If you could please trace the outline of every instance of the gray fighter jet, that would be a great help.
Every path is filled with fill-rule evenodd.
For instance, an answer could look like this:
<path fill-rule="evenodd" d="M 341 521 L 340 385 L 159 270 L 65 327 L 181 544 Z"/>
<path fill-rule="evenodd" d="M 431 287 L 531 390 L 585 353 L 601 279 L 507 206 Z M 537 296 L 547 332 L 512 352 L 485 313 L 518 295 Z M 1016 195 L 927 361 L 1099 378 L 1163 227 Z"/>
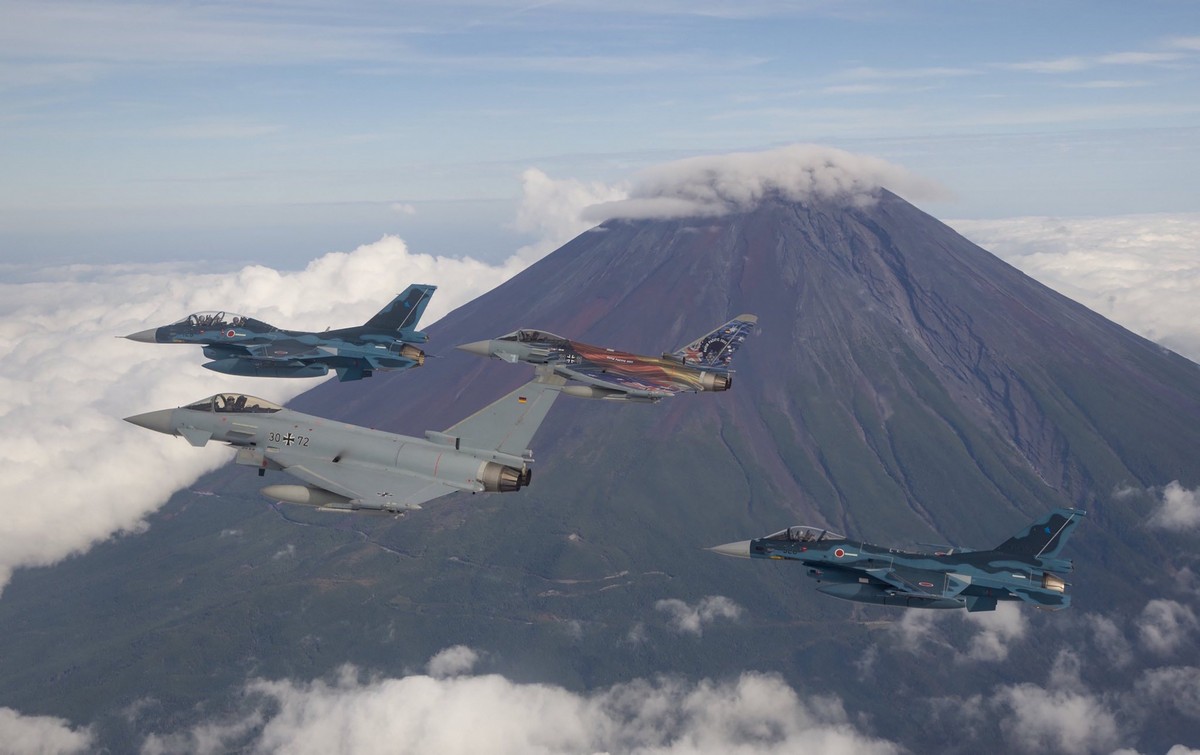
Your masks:
<path fill-rule="evenodd" d="M 728 543 L 710 549 L 721 554 L 740 557 L 798 561 L 808 566 L 807 575 L 823 585 L 817 591 L 846 600 L 895 606 L 939 609 L 966 608 L 969 612 L 994 610 L 998 600 L 1022 600 L 1040 608 L 1055 610 L 1069 607 L 1068 583 L 1059 575 L 1071 573 L 1073 562 L 1057 557 L 1072 531 L 1085 514 L 1077 509 L 1056 509 L 988 552 L 951 549 L 934 554 L 906 552 L 851 540 L 819 527 L 795 526 L 759 539 Z"/>
<path fill-rule="evenodd" d="M 285 502 L 315 506 L 332 511 L 367 510 L 393 512 L 420 509 L 425 502 L 456 491 L 483 492 L 513 492 L 530 483 L 532 455 L 528 445 L 559 393 L 564 380 L 549 374 L 543 374 L 443 432 L 426 431 L 424 438 L 409 437 L 303 414 L 261 399 L 239 394 L 219 394 L 180 408 L 153 411 L 125 418 L 128 422 L 162 433 L 181 436 L 194 446 L 205 446 L 211 439 L 237 447 L 236 463 L 256 467 L 261 477 L 268 470 L 283 470 L 305 484 L 273 484 L 261 489 L 265 496 Z"/>

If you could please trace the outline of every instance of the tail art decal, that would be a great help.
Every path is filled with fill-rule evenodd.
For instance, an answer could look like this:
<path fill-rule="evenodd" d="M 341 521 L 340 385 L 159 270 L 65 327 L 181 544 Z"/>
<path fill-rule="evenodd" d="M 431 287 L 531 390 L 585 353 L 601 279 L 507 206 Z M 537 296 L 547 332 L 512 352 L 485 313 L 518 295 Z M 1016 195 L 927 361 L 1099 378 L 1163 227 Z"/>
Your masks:
<path fill-rule="evenodd" d="M 728 368 L 733 355 L 756 325 L 757 319 L 756 315 L 743 314 L 676 351 L 673 356 L 686 363 L 705 367 Z"/>

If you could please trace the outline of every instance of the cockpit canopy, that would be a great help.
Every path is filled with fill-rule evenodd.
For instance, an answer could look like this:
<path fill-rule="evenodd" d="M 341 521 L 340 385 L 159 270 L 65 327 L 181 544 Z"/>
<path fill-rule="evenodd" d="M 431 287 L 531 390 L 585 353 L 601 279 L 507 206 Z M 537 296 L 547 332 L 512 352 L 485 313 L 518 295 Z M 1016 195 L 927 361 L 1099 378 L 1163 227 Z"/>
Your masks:
<path fill-rule="evenodd" d="M 819 542 L 835 540 L 845 540 L 844 536 L 830 531 L 824 528 L 811 526 L 794 526 L 772 534 L 763 539 L 769 540 L 799 542 Z"/>
<path fill-rule="evenodd" d="M 263 399 L 243 394 L 225 393 L 212 396 L 184 407 L 189 410 L 223 413 L 253 413 L 260 414 L 279 412 L 283 407 Z"/>
<path fill-rule="evenodd" d="M 496 339 L 502 341 L 514 341 L 520 343 L 525 343 L 541 341 L 567 341 L 563 337 L 542 331 L 522 329 Z"/>
<path fill-rule="evenodd" d="M 251 320 L 247 317 L 223 311 L 205 311 L 192 314 L 172 324 L 203 328 L 243 327 Z"/>

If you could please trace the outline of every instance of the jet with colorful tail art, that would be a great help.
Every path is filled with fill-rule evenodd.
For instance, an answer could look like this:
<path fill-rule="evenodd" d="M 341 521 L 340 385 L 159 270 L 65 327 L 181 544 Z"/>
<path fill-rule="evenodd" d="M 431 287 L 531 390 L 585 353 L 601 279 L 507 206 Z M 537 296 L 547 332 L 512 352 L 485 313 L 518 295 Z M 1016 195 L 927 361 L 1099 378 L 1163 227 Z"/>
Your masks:
<path fill-rule="evenodd" d="M 423 503 L 453 492 L 512 492 L 530 484 L 532 453 L 527 447 L 559 393 L 563 380 L 551 374 L 543 374 L 443 432 L 426 431 L 424 438 L 404 436 L 307 415 L 245 394 L 219 394 L 180 408 L 153 411 L 125 418 L 134 425 L 184 438 L 194 446 L 205 446 L 210 440 L 227 443 L 237 449 L 235 463 L 256 467 L 261 477 L 268 470 L 284 471 L 304 484 L 275 484 L 262 488 L 263 495 L 280 501 L 315 506 L 327 511 L 375 511 L 398 512 L 419 509 Z"/>
<path fill-rule="evenodd" d="M 221 311 L 195 313 L 172 324 L 127 335 L 126 339 L 150 343 L 180 343 L 201 345 L 205 356 L 211 359 L 203 367 L 226 374 L 266 377 L 320 377 L 334 369 L 342 382 L 371 377 L 374 371 L 406 369 L 424 364 L 426 354 L 414 345 L 427 342 L 428 336 L 415 329 L 436 287 L 431 285 L 412 285 L 362 326 L 314 332 L 284 330 L 255 319 Z"/>
<path fill-rule="evenodd" d="M 949 550 L 930 554 L 895 550 L 847 539 L 819 527 L 795 526 L 765 537 L 716 546 L 710 550 L 729 556 L 798 561 L 807 567 L 807 575 L 822 584 L 817 591 L 845 600 L 903 607 L 941 609 L 966 608 L 969 612 L 994 610 L 998 601 L 1021 600 L 1043 609 L 1058 610 L 1070 606 L 1068 584 L 1062 576 L 1072 571 L 1072 561 L 1059 558 L 1060 551 L 1085 512 L 1074 509 L 1055 509 L 992 550 L 984 551 Z"/>
<path fill-rule="evenodd" d="M 582 384 L 564 386 L 562 392 L 567 395 L 585 398 L 652 402 L 683 392 L 718 391 L 728 390 L 732 384 L 730 364 L 733 355 L 756 325 L 757 316 L 743 314 L 672 353 L 665 353 L 660 357 L 643 356 L 571 340 L 542 331 L 523 329 L 495 339 L 459 345 L 459 349 L 482 356 L 498 358 L 512 363 L 521 362 L 550 366 L 557 375 Z"/>

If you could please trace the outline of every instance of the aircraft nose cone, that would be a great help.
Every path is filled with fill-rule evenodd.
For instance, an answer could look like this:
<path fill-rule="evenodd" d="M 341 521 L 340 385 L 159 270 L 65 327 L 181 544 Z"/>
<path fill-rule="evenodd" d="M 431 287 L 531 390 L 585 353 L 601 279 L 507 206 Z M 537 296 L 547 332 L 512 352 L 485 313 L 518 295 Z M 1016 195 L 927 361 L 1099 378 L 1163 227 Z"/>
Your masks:
<path fill-rule="evenodd" d="M 708 549 L 714 552 L 730 556 L 746 558 L 750 558 L 750 540 L 745 540 L 716 546 Z"/>
<path fill-rule="evenodd" d="M 172 424 L 173 409 L 163 409 L 136 415 L 124 418 L 126 421 L 144 428 L 167 434 L 174 434 L 175 430 Z"/>
<path fill-rule="evenodd" d="M 486 357 L 491 356 L 491 340 L 480 341 L 458 345 L 456 348 L 470 353 Z"/>
<path fill-rule="evenodd" d="M 152 328 L 124 336 L 124 338 L 135 341 L 149 343 L 157 343 L 156 333 L 158 328 Z"/>

